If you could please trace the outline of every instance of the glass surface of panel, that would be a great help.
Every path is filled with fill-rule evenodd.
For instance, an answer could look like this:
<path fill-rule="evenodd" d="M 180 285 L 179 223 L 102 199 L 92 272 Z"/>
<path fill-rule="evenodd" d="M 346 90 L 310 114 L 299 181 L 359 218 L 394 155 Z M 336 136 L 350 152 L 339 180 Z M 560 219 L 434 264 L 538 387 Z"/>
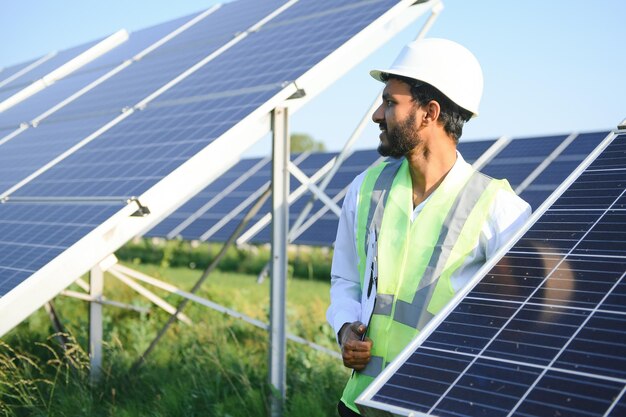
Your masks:
<path fill-rule="evenodd" d="M 0 297 L 7 293 L 84 236 L 124 206 L 120 203 L 116 204 L 48 204 L 6 203 L 0 205 L 0 234 L 2 238 L 0 242 Z"/>

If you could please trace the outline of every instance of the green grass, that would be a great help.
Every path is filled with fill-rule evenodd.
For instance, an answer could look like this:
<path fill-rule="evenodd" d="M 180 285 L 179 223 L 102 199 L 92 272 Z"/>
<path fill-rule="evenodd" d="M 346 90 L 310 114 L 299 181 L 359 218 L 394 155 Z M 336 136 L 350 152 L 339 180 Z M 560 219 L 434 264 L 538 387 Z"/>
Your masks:
<path fill-rule="evenodd" d="M 54 303 L 70 336 L 69 349 L 64 351 L 57 343 L 45 311 L 38 311 L 4 337 L 0 347 L 0 416 L 233 416 L 267 416 L 270 388 L 267 375 L 268 359 L 268 334 L 263 330 L 191 302 L 184 312 L 193 320 L 193 325 L 175 324 L 137 372 L 129 373 L 130 366 L 146 348 L 169 316 L 153 305 L 149 315 L 108 306 L 104 307 L 105 354 L 101 381 L 93 387 L 89 383 L 89 362 L 86 350 L 88 339 L 88 302 L 59 296 Z M 337 359 L 298 344 L 288 342 L 286 416 L 332 416 L 343 386 L 349 374 Z M 335 348 L 334 336 L 324 317 L 328 301 L 328 283 L 291 279 L 287 283 L 288 297 L 288 331 L 329 348 Z M 199 295 L 267 323 L 269 311 L 269 282 L 258 285 L 254 276 L 215 272 L 201 288 Z M 200 271 L 139 265 L 134 268 L 185 289 L 190 289 L 200 275 Z M 105 295 L 110 299 L 145 307 L 152 305 L 107 273 Z M 152 289 L 174 305 L 181 301 L 179 297 Z"/>

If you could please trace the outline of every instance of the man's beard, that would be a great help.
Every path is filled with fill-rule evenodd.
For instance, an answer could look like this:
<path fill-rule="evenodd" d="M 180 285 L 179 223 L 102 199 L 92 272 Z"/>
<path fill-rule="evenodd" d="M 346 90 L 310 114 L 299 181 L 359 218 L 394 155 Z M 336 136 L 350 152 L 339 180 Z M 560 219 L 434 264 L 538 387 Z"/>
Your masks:
<path fill-rule="evenodd" d="M 416 117 L 413 111 L 409 116 L 392 130 L 386 130 L 386 143 L 381 142 L 377 149 L 380 155 L 387 157 L 387 156 L 398 159 L 404 156 L 410 151 L 420 144 L 421 140 L 418 135 L 416 125 Z"/>

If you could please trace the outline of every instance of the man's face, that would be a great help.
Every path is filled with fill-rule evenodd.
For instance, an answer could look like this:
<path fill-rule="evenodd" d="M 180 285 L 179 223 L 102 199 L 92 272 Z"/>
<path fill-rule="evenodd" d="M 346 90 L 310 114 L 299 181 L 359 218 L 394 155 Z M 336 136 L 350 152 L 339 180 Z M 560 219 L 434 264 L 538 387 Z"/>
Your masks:
<path fill-rule="evenodd" d="M 419 109 L 410 92 L 410 86 L 404 82 L 396 79 L 390 79 L 387 83 L 382 95 L 382 103 L 373 114 L 373 121 L 379 125 L 381 130 L 378 152 L 383 156 L 389 156 L 395 158 L 400 158 L 416 147 L 421 142 L 418 134 L 418 127 L 416 123 L 416 114 Z"/>

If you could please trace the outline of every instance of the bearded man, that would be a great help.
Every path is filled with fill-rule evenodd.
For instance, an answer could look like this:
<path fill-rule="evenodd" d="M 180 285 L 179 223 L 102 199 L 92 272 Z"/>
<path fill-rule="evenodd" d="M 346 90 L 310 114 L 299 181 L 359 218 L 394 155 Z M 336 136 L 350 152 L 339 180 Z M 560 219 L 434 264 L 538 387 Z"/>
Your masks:
<path fill-rule="evenodd" d="M 493 179 L 473 169 L 456 149 L 464 123 L 477 115 L 483 87 L 482 69 L 474 55 L 458 43 L 443 39 L 424 39 L 407 44 L 390 69 L 370 71 L 374 79 L 385 83 L 381 104 L 372 116 L 381 129 L 378 153 L 391 158 L 355 177 L 344 200 L 336 237 L 331 276 L 331 303 L 326 317 L 335 330 L 345 366 L 354 369 L 338 405 L 339 416 L 359 416 L 354 400 L 421 330 L 470 280 L 476 271 L 503 246 L 530 216 L 530 206 L 513 192 L 507 181 Z"/>

